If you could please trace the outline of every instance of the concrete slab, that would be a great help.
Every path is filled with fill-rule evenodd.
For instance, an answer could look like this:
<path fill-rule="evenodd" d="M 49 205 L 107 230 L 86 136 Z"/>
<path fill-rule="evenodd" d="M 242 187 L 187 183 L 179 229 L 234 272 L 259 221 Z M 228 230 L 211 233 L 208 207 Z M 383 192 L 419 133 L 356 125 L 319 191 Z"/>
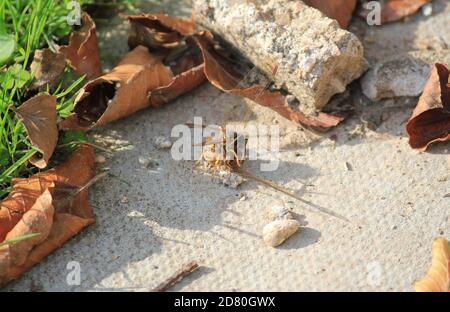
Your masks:
<path fill-rule="evenodd" d="M 408 146 L 404 127 L 415 101 L 408 98 L 369 104 L 361 96 L 356 83 L 351 93 L 357 114 L 325 136 L 311 133 L 268 110 L 234 96 L 222 94 L 211 86 L 205 85 L 161 109 L 150 109 L 92 132 L 97 143 L 116 150 L 105 164 L 116 177 L 109 177 L 97 183 L 91 190 L 91 199 L 98 222 L 88 228 L 4 290 L 85 291 L 146 291 L 156 286 L 187 262 L 197 260 L 202 267 L 171 290 L 178 291 L 411 291 L 414 280 L 423 276 L 431 261 L 431 245 L 433 237 L 450 235 L 449 199 L 450 174 L 449 143 L 439 144 L 428 153 L 420 154 Z M 169 151 L 156 149 L 153 140 L 156 136 L 169 136 L 174 125 L 192 121 L 194 116 L 202 116 L 205 122 L 221 124 L 240 120 L 247 109 L 252 111 L 250 120 L 254 122 L 280 125 L 282 138 L 279 170 L 273 172 L 261 173 L 257 162 L 246 162 L 245 168 L 256 175 L 265 177 L 294 191 L 312 204 L 306 205 L 249 180 L 236 190 L 214 183 L 209 178 L 194 171 L 194 163 L 173 161 Z M 281 204 L 291 208 L 303 226 L 300 232 L 276 249 L 265 246 L 262 240 L 262 229 L 266 223 L 265 209 Z M 433 19 L 447 19 L 450 15 L 450 2 L 437 0 L 435 6 L 446 10 L 429 17 L 416 16 L 411 21 L 375 29 L 376 36 L 392 36 L 392 29 L 416 28 L 417 32 L 410 35 L 430 39 L 439 35 L 430 25 L 439 25 Z M 71 285 L 67 283 L 69 261 L 79 261 L 81 269 L 81 285 Z M 330 209 L 348 218 L 349 222 L 313 212 L 318 206 Z M 147 170 L 139 163 L 139 157 L 151 157 L 155 165 Z"/>

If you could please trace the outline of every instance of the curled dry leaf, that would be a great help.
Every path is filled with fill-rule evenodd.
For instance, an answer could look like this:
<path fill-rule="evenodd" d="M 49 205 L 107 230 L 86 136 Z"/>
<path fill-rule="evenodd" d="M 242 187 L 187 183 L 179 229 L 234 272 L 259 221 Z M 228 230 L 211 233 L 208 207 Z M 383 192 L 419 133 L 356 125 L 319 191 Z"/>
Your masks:
<path fill-rule="evenodd" d="M 182 94 L 195 88 L 206 80 L 203 70 L 203 66 L 200 51 L 194 46 L 186 44 L 181 40 L 185 35 L 192 34 L 195 29 L 195 24 L 190 20 L 177 19 L 161 14 L 144 14 L 142 15 L 128 17 L 134 30 L 130 36 L 130 46 L 135 48 L 109 73 L 87 83 L 75 101 L 74 113 L 60 124 L 60 128 L 64 130 L 73 129 L 82 129 L 86 130 L 127 116 L 139 110 L 150 106 L 157 107 L 174 99 Z M 174 42 L 181 50 L 174 49 Z M 151 48 L 152 54 L 147 50 Z"/>
<path fill-rule="evenodd" d="M 0 285 L 3 285 L 17 278 L 22 274 L 33 266 L 41 261 L 49 254 L 63 245 L 65 241 L 76 235 L 78 233 L 85 227 L 93 223 L 94 219 L 85 219 L 71 214 L 59 213 L 54 216 L 52 228 L 46 240 L 34 247 L 28 255 L 24 263 L 20 265 L 11 265 L 10 258 L 8 251 L 8 246 L 0 247 Z"/>
<path fill-rule="evenodd" d="M 42 154 L 42 159 L 35 155 L 30 160 L 30 162 L 39 168 L 45 168 L 56 146 L 58 138 L 56 102 L 56 97 L 46 94 L 40 94 L 28 100 L 15 110 L 17 115 L 24 125 L 31 142 Z"/>
<path fill-rule="evenodd" d="M 12 184 L 12 189 L 8 196 L 4 200 L 0 202 L 0 242 L 4 240 L 6 236 L 21 219 L 24 214 L 31 208 L 38 198 L 46 189 L 50 189 L 53 197 L 57 196 L 61 199 L 64 199 L 63 194 L 67 195 L 67 191 L 71 190 L 71 186 L 79 188 L 91 180 L 94 175 L 94 153 L 92 147 L 85 145 L 81 145 L 64 163 L 56 167 L 45 172 L 38 173 L 28 178 L 21 178 L 13 179 Z M 58 211 L 61 211 L 77 215 L 84 218 L 92 218 L 93 216 L 91 209 L 88 203 L 87 191 L 83 190 L 76 195 L 67 205 L 62 205 L 61 201 L 57 203 Z"/>
<path fill-rule="evenodd" d="M 98 43 L 96 31 L 96 26 L 93 20 L 87 13 L 83 13 L 82 20 L 83 25 L 79 30 L 74 32 L 71 34 L 69 44 L 60 48 L 59 53 L 63 54 L 69 64 L 79 76 L 85 75 L 88 80 L 101 76 L 102 72 L 98 47 Z"/>
<path fill-rule="evenodd" d="M 5 240 L 10 240 L 28 234 L 39 233 L 38 236 L 9 245 L 10 262 L 15 265 L 20 265 L 25 262 L 28 254 L 32 248 L 46 239 L 50 232 L 53 221 L 54 209 L 52 201 L 52 196 L 48 189 L 39 196 L 31 208 L 23 216 L 19 222 L 6 236 Z"/>
<path fill-rule="evenodd" d="M 9 245 L 4 246 L 0 248 L 0 285 L 12 280 L 41 260 L 47 255 L 59 247 L 68 239 L 73 236 L 86 226 L 94 222 L 94 216 L 88 201 L 88 195 L 87 190 L 82 188 L 94 177 L 94 152 L 92 147 L 87 145 L 81 145 L 64 163 L 46 172 L 38 173 L 27 179 L 13 179 L 12 190 L 8 197 L 0 203 L 0 241 L 10 240 L 28 233 L 40 233 L 41 235 Z"/>
<path fill-rule="evenodd" d="M 188 36 L 194 34 L 196 26 L 194 21 L 186 19 L 176 18 L 163 14 L 142 14 L 140 15 L 131 15 L 127 17 L 131 24 L 131 30 L 128 41 L 129 46 L 133 48 L 139 45 L 144 45 L 150 49 L 169 48 L 175 48 L 181 45 L 182 43 L 183 36 Z"/>
<path fill-rule="evenodd" d="M 450 292 L 450 243 L 447 239 L 443 238 L 436 238 L 433 243 L 433 254 L 432 263 L 430 268 L 426 276 L 421 280 L 415 283 L 414 287 L 417 292 Z"/>
<path fill-rule="evenodd" d="M 30 68 L 34 78 L 32 89 L 46 90 L 48 85 L 52 89 L 59 83 L 65 69 L 67 63 L 73 68 L 78 75 L 85 75 L 89 79 L 93 79 L 101 75 L 101 68 L 95 24 L 88 14 L 84 13 L 82 21 L 83 25 L 80 30 L 76 31 L 71 34 L 69 45 L 61 46 L 56 53 L 49 49 L 36 50 L 33 61 Z"/>
<path fill-rule="evenodd" d="M 66 64 L 66 60 L 64 55 L 60 53 L 56 53 L 48 49 L 43 49 L 41 50 L 36 50 L 35 52 L 33 61 L 30 67 L 31 71 L 33 75 L 34 79 L 33 83 L 31 87 L 34 89 L 45 89 L 47 84 L 52 90 L 60 80 L 64 72 Z"/>
<path fill-rule="evenodd" d="M 293 109 L 289 104 L 287 97 L 280 92 L 267 90 L 264 85 L 242 86 L 240 82 L 242 81 L 243 77 L 235 68 L 236 64 L 234 64 L 225 56 L 216 52 L 212 39 L 212 34 L 206 31 L 193 36 L 193 38 L 200 48 L 202 52 L 204 60 L 204 69 L 207 79 L 215 86 L 225 92 L 239 95 L 250 99 L 263 106 L 270 108 L 286 118 L 314 128 L 319 130 L 323 130 L 338 125 L 344 118 L 335 116 L 321 112 L 315 117 L 311 117 Z"/>
<path fill-rule="evenodd" d="M 68 239 L 76 234 L 84 227 L 94 222 L 94 216 L 88 201 L 88 195 L 87 190 L 82 188 L 94 177 L 94 151 L 92 147 L 87 145 L 80 145 L 77 150 L 70 155 L 66 162 L 46 172 L 38 173 L 27 179 L 14 179 L 11 194 L 0 203 L 0 242 L 13 239 L 29 233 L 40 233 L 39 236 L 17 242 L 0 248 L 0 285 L 14 279 L 40 261 L 47 255 L 59 247 Z"/>
<path fill-rule="evenodd" d="M 430 2 L 430 0 L 385 0 L 379 2 L 381 6 L 380 19 L 381 24 L 398 21 L 404 18 L 414 14 L 418 11 L 421 7 Z M 366 7 L 368 8 L 363 7 L 359 14 L 364 18 L 368 17 L 370 12 L 375 8 L 371 6 Z M 366 3 L 371 3 L 367 0 L 365 0 Z"/>
<path fill-rule="evenodd" d="M 173 77 L 172 81 L 168 85 L 157 88 L 149 93 L 148 96 L 149 102 L 152 107 L 158 107 L 164 104 L 168 103 L 181 95 L 194 89 L 198 86 L 202 84 L 206 79 L 203 68 L 203 65 L 201 64 L 179 74 Z"/>
<path fill-rule="evenodd" d="M 127 16 L 131 26 L 131 31 L 128 42 L 130 47 L 132 48 L 138 45 L 144 45 L 153 53 L 160 55 L 162 62 L 170 68 L 173 78 L 169 84 L 161 86 L 149 92 L 148 96 L 151 107 L 156 107 L 169 102 L 181 95 L 192 90 L 203 83 L 206 79 L 203 69 L 203 62 L 200 51 L 194 44 L 186 42 L 184 38 L 194 34 L 196 29 L 195 22 L 192 20 L 177 18 L 161 14 L 142 14 L 138 15 Z"/>
<path fill-rule="evenodd" d="M 411 147 L 423 151 L 427 149 L 432 142 L 445 141 L 450 140 L 450 71 L 448 67 L 442 64 L 437 63 L 434 67 L 427 83 L 412 116 L 408 122 L 406 128 L 409 135 L 409 143 Z"/>
<path fill-rule="evenodd" d="M 173 78 L 170 69 L 163 65 L 159 58 L 152 56 L 144 46 L 138 46 L 133 51 L 129 52 L 117 66 L 109 73 L 87 83 L 82 89 L 75 101 L 74 112 L 67 119 L 60 123 L 60 128 L 65 130 L 70 129 L 90 129 L 95 126 L 104 124 L 127 116 L 139 110 L 149 106 L 148 93 L 156 88 L 170 84 Z"/>
<path fill-rule="evenodd" d="M 384 23 L 397 21 L 403 18 L 413 14 L 417 12 L 422 6 L 430 2 L 430 0 L 385 0 L 382 7 L 381 18 L 381 23 Z"/>
<path fill-rule="evenodd" d="M 306 4 L 315 8 L 319 10 L 323 13 L 329 17 L 337 20 L 342 28 L 347 28 L 349 24 L 356 6 L 357 0 L 335 0 L 331 1 L 327 0 L 303 0 Z"/>

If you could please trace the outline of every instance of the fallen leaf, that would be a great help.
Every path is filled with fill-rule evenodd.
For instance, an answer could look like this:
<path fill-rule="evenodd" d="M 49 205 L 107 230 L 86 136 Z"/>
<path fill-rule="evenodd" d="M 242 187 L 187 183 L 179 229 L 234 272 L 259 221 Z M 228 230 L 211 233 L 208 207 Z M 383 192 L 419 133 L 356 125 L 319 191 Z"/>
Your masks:
<path fill-rule="evenodd" d="M 378 1 L 381 10 L 380 15 L 380 23 L 383 24 L 398 21 L 404 18 L 414 14 L 418 11 L 421 7 L 430 2 L 430 0 L 385 0 L 383 1 Z M 372 12 L 373 8 L 372 6 L 365 7 L 365 5 L 362 5 L 359 14 L 361 17 L 366 18 Z M 371 3 L 368 0 L 364 0 L 366 4 Z"/>
<path fill-rule="evenodd" d="M 417 12 L 422 6 L 430 2 L 430 0 L 385 0 L 382 6 L 381 17 L 381 23 L 384 24 L 384 23 L 397 21 L 403 18 L 413 14 Z"/>
<path fill-rule="evenodd" d="M 98 47 L 98 43 L 96 31 L 96 26 L 93 20 L 87 13 L 83 13 L 82 20 L 83 25 L 78 31 L 72 32 L 67 46 L 60 47 L 59 52 L 65 56 L 69 64 L 79 76 L 86 75 L 87 80 L 90 80 L 101 76 L 102 72 Z"/>
<path fill-rule="evenodd" d="M 40 94 L 28 100 L 15 110 L 17 115 L 24 125 L 31 142 L 42 154 L 42 158 L 36 155 L 31 157 L 30 162 L 39 168 L 45 168 L 55 149 L 58 138 L 57 124 L 56 97 L 46 94 Z"/>
<path fill-rule="evenodd" d="M 74 112 L 66 119 L 60 123 L 60 128 L 64 130 L 75 129 L 82 129 L 86 130 L 127 116 L 139 110 L 149 106 L 148 93 L 153 90 L 161 86 L 165 86 L 171 83 L 173 78 L 172 74 L 169 68 L 163 65 L 160 59 L 151 55 L 146 47 L 138 46 L 133 51 L 129 52 L 115 68 L 110 73 L 89 82 L 84 86 L 75 101 L 74 108 Z"/>
<path fill-rule="evenodd" d="M 12 239 L 8 240 L 4 240 L 4 241 L 0 243 L 0 247 L 8 245 L 24 240 L 29 239 L 33 237 L 41 235 L 38 233 L 30 233 L 32 234 L 28 234 L 16 237 Z"/>
<path fill-rule="evenodd" d="M 20 265 L 11 265 L 8 252 L 0 247 L 0 285 L 3 285 L 17 278 L 26 271 L 36 264 L 40 262 L 48 255 L 60 247 L 69 239 L 77 234 L 85 227 L 95 222 L 95 219 L 85 219 L 69 214 L 59 213 L 54 216 L 53 224 L 49 235 L 45 241 L 32 249 L 24 263 Z"/>
<path fill-rule="evenodd" d="M 91 181 L 94 175 L 94 152 L 92 147 L 87 145 L 80 145 L 76 151 L 70 155 L 66 162 L 46 172 L 38 173 L 27 179 L 13 179 L 12 193 L 0 203 L 0 242 L 5 240 L 12 241 L 16 238 L 27 234 L 39 232 L 41 235 L 22 240 L 0 247 L 0 286 L 16 278 L 35 264 L 39 262 L 47 255 L 62 245 L 66 240 L 75 235 L 83 228 L 95 221 L 88 199 L 87 190 L 83 188 Z"/>
<path fill-rule="evenodd" d="M 192 68 L 174 77 L 171 83 L 166 86 L 159 87 L 149 92 L 148 97 L 149 102 L 150 106 L 154 107 L 158 107 L 162 105 L 170 102 L 175 99 L 181 95 L 194 89 L 198 86 L 202 84 L 206 79 L 204 72 L 203 64 Z"/>
<path fill-rule="evenodd" d="M 172 17 L 164 14 L 142 14 L 140 15 L 131 15 L 127 17 L 131 24 L 131 29 L 128 41 L 129 46 L 133 48 L 139 45 L 143 45 L 151 49 L 170 48 L 174 48 L 182 44 L 182 40 L 183 36 L 188 36 L 194 34 L 196 26 L 194 21 L 190 20 Z"/>
<path fill-rule="evenodd" d="M 450 71 L 448 67 L 442 64 L 437 63 L 434 67 L 427 83 L 416 107 L 411 117 L 406 126 L 409 137 L 409 143 L 411 147 L 423 151 L 427 149 L 432 142 L 445 141 L 450 140 Z"/>
<path fill-rule="evenodd" d="M 146 46 L 151 52 L 160 55 L 163 63 L 169 67 L 172 72 L 173 78 L 169 84 L 161 86 L 149 92 L 149 102 L 151 107 L 158 107 L 173 100 L 179 96 L 192 90 L 203 83 L 206 79 L 203 69 L 203 61 L 200 51 L 196 46 L 185 41 L 185 38 L 194 34 L 196 27 L 193 20 L 177 18 L 162 14 L 143 14 L 137 15 L 127 16 L 132 26 L 128 41 L 129 46 L 132 48 L 138 45 Z"/>
<path fill-rule="evenodd" d="M 17 178 L 12 180 L 12 189 L 8 196 L 4 200 L 0 202 L 0 243 L 4 240 L 8 232 L 10 232 L 23 216 L 34 204 L 39 196 L 48 188 L 53 196 L 58 196 L 64 198 L 62 195 L 67 195 L 68 186 L 81 187 L 91 180 L 94 175 L 95 164 L 94 163 L 94 153 L 93 148 L 87 145 L 80 145 L 68 158 L 64 163 L 56 167 L 45 172 L 38 173 L 28 178 Z M 68 205 L 59 203 L 55 204 L 58 212 L 65 212 L 77 215 L 83 218 L 92 218 L 93 216 L 87 197 L 87 190 L 83 190 L 72 199 Z"/>
<path fill-rule="evenodd" d="M 64 72 L 66 65 L 66 59 L 64 55 L 60 53 L 56 53 L 48 49 L 43 49 L 41 50 L 36 50 L 34 54 L 34 59 L 30 66 L 30 69 L 34 78 L 33 83 L 31 87 L 34 89 L 47 89 L 47 84 L 51 90 L 59 83 L 62 76 Z"/>
<path fill-rule="evenodd" d="M 433 243 L 433 254 L 432 263 L 430 268 L 426 276 L 421 280 L 415 283 L 414 287 L 417 292 L 450 292 L 450 244 L 448 240 L 444 238 L 436 238 Z"/>
<path fill-rule="evenodd" d="M 5 240 L 10 240 L 25 235 L 35 233 L 39 233 L 39 236 L 33 237 L 29 239 L 20 241 L 9 245 L 10 262 L 15 265 L 20 265 L 24 263 L 29 253 L 33 247 L 43 242 L 49 234 L 52 226 L 54 211 L 52 196 L 48 189 L 39 196 L 31 208 L 23 216 L 19 222 L 6 236 Z"/>
<path fill-rule="evenodd" d="M 239 95 L 250 99 L 263 106 L 268 107 L 277 112 L 284 117 L 288 119 L 314 128 L 318 130 L 323 130 L 335 126 L 340 123 L 344 118 L 335 116 L 321 112 L 315 117 L 311 117 L 293 109 L 289 104 L 287 98 L 278 91 L 268 91 L 264 85 L 242 86 L 241 82 L 243 78 L 235 68 L 236 64 L 234 64 L 224 56 L 216 51 L 212 40 L 213 35 L 206 31 L 193 36 L 194 39 L 202 51 L 204 60 L 204 69 L 207 79 L 216 87 L 225 92 Z"/>
<path fill-rule="evenodd" d="M 196 26 L 192 21 L 174 18 L 160 14 L 146 14 L 138 16 L 129 16 L 130 21 L 137 32 L 142 35 L 130 35 L 130 46 L 135 48 L 108 74 L 87 83 L 75 101 L 74 113 L 61 123 L 60 128 L 64 130 L 73 129 L 87 129 L 125 117 L 141 109 L 148 107 L 158 107 L 195 88 L 204 82 L 206 78 L 203 69 L 201 54 L 197 47 L 184 42 L 181 51 L 174 49 L 166 49 L 167 38 L 163 33 L 175 38 L 179 44 L 184 36 L 193 32 Z M 147 48 L 153 50 L 150 54 Z M 170 41 L 170 45 L 175 41 Z"/>
<path fill-rule="evenodd" d="M 357 0 L 332 0 L 334 1 L 326 0 L 303 0 L 306 4 L 315 8 L 319 10 L 326 15 L 332 19 L 336 19 L 342 28 L 346 29 L 348 26 L 352 17 L 353 12 L 356 6 Z"/>

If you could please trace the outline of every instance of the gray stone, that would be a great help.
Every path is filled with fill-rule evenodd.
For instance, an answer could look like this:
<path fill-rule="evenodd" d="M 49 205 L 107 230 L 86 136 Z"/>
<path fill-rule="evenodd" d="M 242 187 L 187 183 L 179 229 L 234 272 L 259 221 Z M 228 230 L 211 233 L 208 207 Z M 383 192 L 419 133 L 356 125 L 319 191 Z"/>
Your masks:
<path fill-rule="evenodd" d="M 292 213 L 285 206 L 275 205 L 276 206 L 272 206 L 268 211 L 268 219 L 272 221 L 278 220 L 282 220 L 293 219 Z"/>
<path fill-rule="evenodd" d="M 280 0 L 271 0 L 267 1 L 257 0 L 238 1 L 234 0 L 194 0 L 194 5 L 197 21 L 212 31 L 235 48 L 275 81 L 276 85 L 285 88 L 299 100 L 298 110 L 307 113 L 313 113 L 325 106 L 334 94 L 344 92 L 347 85 L 362 74 L 367 66 L 363 54 L 363 46 L 357 37 L 348 31 L 341 29 L 336 21 L 325 16 L 319 11 L 306 5 L 302 1 Z M 272 74 L 277 67 L 276 75 Z"/>
<path fill-rule="evenodd" d="M 172 142 L 167 138 L 162 136 L 158 136 L 154 138 L 154 143 L 156 147 L 156 148 L 161 149 L 170 149 L 172 145 Z"/>
<path fill-rule="evenodd" d="M 368 98 L 374 101 L 380 100 L 385 98 L 400 97 L 405 96 L 412 97 L 419 96 L 422 92 L 430 73 L 433 64 L 437 62 L 450 63 L 450 50 L 444 50 L 437 51 L 429 50 L 421 50 L 397 55 L 386 60 L 376 63 L 364 76 L 361 80 L 361 84 L 363 92 Z"/>

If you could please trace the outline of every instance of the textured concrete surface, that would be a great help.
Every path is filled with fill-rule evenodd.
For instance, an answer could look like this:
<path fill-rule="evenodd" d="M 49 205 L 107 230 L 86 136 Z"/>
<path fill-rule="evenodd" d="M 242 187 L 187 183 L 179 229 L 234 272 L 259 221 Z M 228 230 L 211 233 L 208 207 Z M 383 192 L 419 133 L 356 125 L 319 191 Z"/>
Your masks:
<path fill-rule="evenodd" d="M 224 95 L 209 85 L 205 85 L 160 110 L 147 110 L 91 133 L 99 144 L 115 150 L 114 155 L 103 154 L 107 159 L 106 165 L 114 175 L 104 179 L 92 187 L 91 198 L 98 222 L 84 231 L 4 290 L 106 291 L 146 291 L 165 279 L 187 262 L 197 260 L 202 267 L 175 287 L 173 291 L 314 291 L 411 291 L 414 280 L 424 275 L 430 263 L 432 239 L 437 236 L 450 236 L 449 198 L 450 174 L 449 143 L 436 145 L 430 152 L 421 154 L 409 148 L 404 126 L 417 99 L 398 99 L 372 103 L 363 97 L 357 83 L 352 86 L 351 98 L 356 110 L 355 115 L 342 125 L 324 135 L 311 133 L 263 108 L 234 96 Z M 259 173 L 257 162 L 246 162 L 245 169 L 289 188 L 313 204 L 306 205 L 249 180 L 235 190 L 212 182 L 210 178 L 195 172 L 193 163 L 172 161 L 169 151 L 155 149 L 153 137 L 169 135 L 173 125 L 190 121 L 196 116 L 202 116 L 207 123 L 221 123 L 240 120 L 248 108 L 252 111 L 250 121 L 269 124 L 278 123 L 282 131 L 280 166 L 276 172 Z M 406 23 L 398 23 L 370 30 L 362 23 L 356 22 L 365 34 L 377 38 L 393 37 L 395 32 L 430 42 L 441 37 L 450 45 L 450 37 L 438 25 L 450 16 L 450 4 L 445 0 L 434 0 L 435 8 L 443 10 L 430 17 L 416 16 Z M 267 247 L 262 240 L 262 229 L 267 222 L 266 209 L 275 205 L 284 205 L 292 210 L 302 225 L 301 231 L 290 238 L 278 248 Z M 66 264 L 71 261 L 79 261 L 81 268 L 81 284 L 77 286 L 68 285 Z M 323 207 L 344 215 L 349 222 L 313 212 L 314 207 Z M 139 162 L 139 157 L 151 157 L 153 166 L 145 170 Z M 387 47 L 379 52 L 392 55 L 396 50 L 387 42 L 375 44 Z M 367 43 L 369 60 L 374 60 L 376 48 Z M 415 40 L 408 49 L 402 45 L 402 53 L 423 43 Z"/>

